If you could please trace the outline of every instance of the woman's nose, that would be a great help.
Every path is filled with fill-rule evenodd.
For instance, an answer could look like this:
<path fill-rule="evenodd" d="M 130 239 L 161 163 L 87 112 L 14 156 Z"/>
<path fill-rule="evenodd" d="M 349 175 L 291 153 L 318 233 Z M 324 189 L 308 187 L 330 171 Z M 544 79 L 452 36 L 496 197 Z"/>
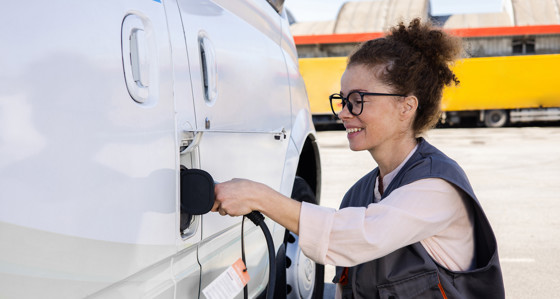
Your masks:
<path fill-rule="evenodd" d="M 341 120 L 346 119 L 352 118 L 354 116 L 350 113 L 349 109 L 349 105 L 345 105 L 341 108 L 343 109 L 338 113 L 338 116 Z"/>

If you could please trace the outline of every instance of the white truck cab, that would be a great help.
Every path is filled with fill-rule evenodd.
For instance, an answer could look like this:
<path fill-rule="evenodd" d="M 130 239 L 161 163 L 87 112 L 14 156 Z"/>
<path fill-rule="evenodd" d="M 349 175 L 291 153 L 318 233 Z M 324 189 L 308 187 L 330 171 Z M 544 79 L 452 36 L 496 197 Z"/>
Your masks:
<path fill-rule="evenodd" d="M 185 0 L 41 1 L 7 2 L 0 13 L 0 158 L 0 298 L 204 298 L 202 291 L 241 256 L 241 217 L 223 217 L 215 213 L 196 216 L 181 213 L 181 167 L 203 169 L 219 182 L 238 177 L 262 182 L 289 196 L 303 189 L 292 190 L 297 179 L 310 187 L 311 194 L 301 198 L 318 203 L 320 186 L 320 160 L 303 80 L 298 70 L 297 56 L 282 0 Z M 272 232 L 285 284 L 280 284 L 289 298 L 322 297 L 323 267 L 311 262 L 297 249 L 297 237 L 270 220 L 266 220 Z M 260 230 L 247 220 L 244 233 L 247 267 L 250 275 L 249 298 L 261 296 L 267 285 L 268 260 L 265 241 Z"/>

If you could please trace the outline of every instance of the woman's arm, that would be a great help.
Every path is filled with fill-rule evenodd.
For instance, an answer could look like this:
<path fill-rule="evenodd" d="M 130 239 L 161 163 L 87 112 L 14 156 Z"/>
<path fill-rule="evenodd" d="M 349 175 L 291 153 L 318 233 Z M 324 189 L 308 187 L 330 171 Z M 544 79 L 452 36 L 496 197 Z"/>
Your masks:
<path fill-rule="evenodd" d="M 299 244 L 306 256 L 320 263 L 342 266 L 352 266 L 378 258 L 407 245 L 433 237 L 439 247 L 437 252 L 444 260 L 434 259 L 447 265 L 446 260 L 466 261 L 466 268 L 470 265 L 473 252 L 472 228 L 461 192 L 444 180 L 435 178 L 420 180 L 396 189 L 380 203 L 371 204 L 367 207 L 349 207 L 337 210 L 303 203 L 300 214 Z"/>
<path fill-rule="evenodd" d="M 299 234 L 299 220 L 301 208 L 301 203 L 285 196 L 269 187 L 263 184 L 248 180 L 239 179 L 235 179 L 230 181 L 218 184 L 215 187 L 216 200 L 212 209 L 213 212 L 218 212 L 222 215 L 241 216 L 249 213 L 252 211 L 259 211 L 295 234 Z"/>

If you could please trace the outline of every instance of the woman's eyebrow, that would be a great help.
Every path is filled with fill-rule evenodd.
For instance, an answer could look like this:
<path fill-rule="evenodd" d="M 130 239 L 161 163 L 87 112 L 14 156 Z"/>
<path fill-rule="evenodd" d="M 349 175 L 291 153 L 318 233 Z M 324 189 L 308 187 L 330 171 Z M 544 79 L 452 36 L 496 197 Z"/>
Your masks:
<path fill-rule="evenodd" d="M 368 90 L 362 89 L 353 89 L 349 91 L 348 94 L 352 93 L 353 92 L 357 92 L 355 91 L 360 92 L 365 92 Z M 339 94 L 344 95 L 342 91 L 339 92 L 341 93 Z"/>

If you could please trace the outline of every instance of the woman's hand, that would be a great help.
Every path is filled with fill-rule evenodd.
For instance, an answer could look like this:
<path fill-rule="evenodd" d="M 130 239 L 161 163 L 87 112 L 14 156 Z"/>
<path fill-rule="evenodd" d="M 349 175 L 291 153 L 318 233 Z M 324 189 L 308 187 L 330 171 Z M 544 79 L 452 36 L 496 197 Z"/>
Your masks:
<path fill-rule="evenodd" d="M 249 213 L 254 210 L 259 210 L 259 201 L 262 197 L 266 197 L 266 194 L 275 191 L 262 184 L 248 180 L 240 179 L 234 179 L 227 182 L 216 184 L 215 191 L 216 199 L 212 211 L 221 213 L 219 215 L 241 216 Z"/>
<path fill-rule="evenodd" d="M 289 230 L 297 234 L 299 230 L 299 216 L 301 207 L 301 203 L 294 200 L 283 195 L 271 188 L 263 184 L 248 180 L 242 179 L 233 179 L 233 180 L 215 185 L 215 193 L 216 197 L 212 212 L 220 212 L 220 215 L 240 216 L 245 215 L 253 211 L 259 211 L 269 217 Z"/>

